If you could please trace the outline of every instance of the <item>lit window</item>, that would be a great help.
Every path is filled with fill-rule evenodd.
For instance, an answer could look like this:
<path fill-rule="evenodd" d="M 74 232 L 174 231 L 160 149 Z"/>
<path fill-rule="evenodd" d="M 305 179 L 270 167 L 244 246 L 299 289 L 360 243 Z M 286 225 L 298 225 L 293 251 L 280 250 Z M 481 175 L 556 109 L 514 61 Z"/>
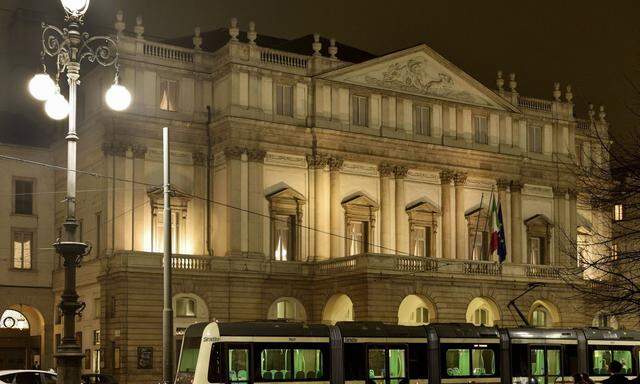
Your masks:
<path fill-rule="evenodd" d="M 549 265 L 551 261 L 550 260 L 549 246 L 550 236 L 552 229 L 552 224 L 544 215 L 538 214 L 524 221 L 527 228 L 527 247 L 528 263 L 539 265 Z"/>
<path fill-rule="evenodd" d="M 479 144 L 488 144 L 488 120 L 486 116 L 474 115 L 473 118 L 473 127 L 475 138 L 475 142 Z"/>
<path fill-rule="evenodd" d="M 614 207 L 614 219 L 615 221 L 619 221 L 623 220 L 624 214 L 623 205 L 621 204 L 616 204 Z"/>
<path fill-rule="evenodd" d="M 352 221 L 348 227 L 348 245 L 349 255 L 355 255 L 360 254 L 366 251 L 366 229 L 367 223 L 360 221 Z"/>
<path fill-rule="evenodd" d="M 532 264 L 537 264 L 539 265 L 546 264 L 543 256 L 544 254 L 544 242 L 542 238 L 538 237 L 529 237 L 529 254 L 530 260 Z"/>
<path fill-rule="evenodd" d="M 274 239 L 274 259 L 280 261 L 286 261 L 291 259 L 291 255 L 290 251 L 293 249 L 292 244 L 294 236 L 293 235 L 293 217 L 286 215 L 276 215 L 273 226 L 275 234 Z"/>
<path fill-rule="evenodd" d="M 196 317 L 196 300 L 189 298 L 178 298 L 176 301 L 176 317 Z"/>
<path fill-rule="evenodd" d="M 33 214 L 33 181 L 27 180 L 15 180 L 14 183 L 14 212 L 17 214 L 26 214 L 28 215 Z"/>
<path fill-rule="evenodd" d="M 528 126 L 528 151 L 535 153 L 542 153 L 542 126 Z"/>
<path fill-rule="evenodd" d="M 293 116 L 293 87 L 290 85 L 276 84 L 276 114 L 284 116 Z"/>
<path fill-rule="evenodd" d="M 229 382 L 248 382 L 249 358 L 249 349 L 233 349 L 229 349 L 228 354 L 229 352 Z"/>
<path fill-rule="evenodd" d="M 368 97 L 362 96 L 354 95 L 352 99 L 352 124 L 357 126 L 361 126 L 365 127 L 368 126 L 368 104 L 369 102 Z"/>
<path fill-rule="evenodd" d="M 295 305 L 291 301 L 285 300 L 281 300 L 276 303 L 276 319 L 295 319 Z"/>
<path fill-rule="evenodd" d="M 18 269 L 32 269 L 33 232 L 18 231 L 13 231 L 13 268 Z"/>
<path fill-rule="evenodd" d="M 172 210 L 171 213 L 171 253 L 180 253 L 180 222 L 182 218 L 179 212 Z M 160 252 L 164 251 L 164 214 L 162 211 L 158 211 L 155 216 L 156 227 L 155 232 L 155 237 L 154 252 Z"/>
<path fill-rule="evenodd" d="M 276 381 L 291 380 L 291 349 L 263 349 L 260 354 L 260 365 L 259 365 L 263 381 Z"/>
<path fill-rule="evenodd" d="M 414 109 L 414 133 L 418 135 L 431 136 L 430 123 L 431 115 L 431 111 L 430 107 L 426 106 L 416 106 Z"/>
<path fill-rule="evenodd" d="M 531 321 L 531 325 L 535 327 L 549 327 L 549 314 L 546 308 L 541 306 L 537 306 L 532 313 Z"/>
<path fill-rule="evenodd" d="M 415 315 L 415 319 L 417 324 L 428 324 L 430 320 L 429 317 L 429 312 L 428 308 L 424 307 L 417 307 Z"/>
<path fill-rule="evenodd" d="M 603 328 L 609 328 L 610 326 L 610 316 L 604 313 L 602 313 L 597 316 L 597 326 Z"/>
<path fill-rule="evenodd" d="M 174 80 L 160 79 L 160 109 L 167 111 L 177 111 L 178 82 Z"/>
<path fill-rule="evenodd" d="M 93 333 L 93 345 L 97 345 L 96 346 L 100 345 L 100 335 L 101 331 L 99 330 L 94 330 Z"/>
<path fill-rule="evenodd" d="M 576 164 L 579 166 L 582 166 L 583 164 L 583 154 L 582 143 L 580 142 L 576 142 L 575 147 Z"/>
<path fill-rule="evenodd" d="M 0 317 L 0 329 L 5 328 L 18 329 L 22 330 L 29 329 L 29 323 L 22 313 L 14 310 L 9 309 L 4 311 Z"/>
<path fill-rule="evenodd" d="M 618 260 L 619 256 L 619 249 L 618 244 L 614 243 L 613 242 L 611 249 L 611 255 L 613 260 Z"/>
<path fill-rule="evenodd" d="M 491 259 L 491 255 L 489 252 L 489 231 L 477 231 L 469 234 L 469 239 L 471 254 L 471 259 L 474 260 L 488 261 Z"/>
<path fill-rule="evenodd" d="M 475 310 L 473 320 L 473 324 L 477 326 L 485 325 L 484 326 L 490 325 L 489 311 L 485 308 L 479 308 Z"/>
<path fill-rule="evenodd" d="M 412 240 L 412 256 L 431 257 L 431 227 L 422 226 L 418 226 L 413 229 L 411 234 Z"/>

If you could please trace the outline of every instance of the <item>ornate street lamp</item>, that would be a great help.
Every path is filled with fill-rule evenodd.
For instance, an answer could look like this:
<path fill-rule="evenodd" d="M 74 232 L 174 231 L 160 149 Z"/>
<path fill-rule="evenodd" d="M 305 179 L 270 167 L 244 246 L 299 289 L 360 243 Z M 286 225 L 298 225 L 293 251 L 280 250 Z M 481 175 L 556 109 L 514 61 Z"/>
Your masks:
<path fill-rule="evenodd" d="M 59 381 L 65 384 L 80 384 L 82 351 L 75 338 L 75 316 L 84 309 L 84 303 L 79 303 L 76 288 L 76 270 L 82 258 L 90 249 L 88 245 L 77 240 L 76 235 L 78 224 L 76 217 L 76 147 L 78 139 L 76 132 L 76 108 L 77 86 L 79 82 L 81 64 L 84 60 L 107 67 L 114 66 L 116 71 L 114 85 L 107 91 L 105 101 L 113 109 L 119 111 L 126 109 L 132 100 L 128 90 L 118 83 L 118 60 L 117 41 L 107 36 L 91 36 L 81 30 L 84 15 L 89 7 L 89 0 L 60 0 L 66 13 L 65 27 L 61 29 L 52 25 L 42 24 L 42 51 L 41 56 L 43 72 L 34 76 L 28 87 L 31 94 L 37 99 L 45 102 L 45 113 L 55 120 L 62 120 L 68 116 L 67 151 L 67 174 L 66 219 L 64 223 L 64 237 L 57 240 L 54 246 L 56 250 L 64 259 L 65 283 L 59 306 L 64 316 L 63 337 L 55 355 L 58 362 Z M 69 102 L 60 92 L 58 81 L 62 73 L 66 73 L 69 90 Z M 54 58 L 56 65 L 55 77 L 51 78 L 47 73 L 45 62 L 47 56 Z"/>

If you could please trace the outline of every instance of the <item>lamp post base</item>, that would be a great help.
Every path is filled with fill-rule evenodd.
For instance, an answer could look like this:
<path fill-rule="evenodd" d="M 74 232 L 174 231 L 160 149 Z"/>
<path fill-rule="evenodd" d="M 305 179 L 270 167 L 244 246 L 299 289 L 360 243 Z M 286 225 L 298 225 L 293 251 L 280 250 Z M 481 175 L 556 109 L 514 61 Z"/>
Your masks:
<path fill-rule="evenodd" d="M 80 384 L 82 361 L 84 356 L 81 350 L 81 346 L 76 345 L 70 346 L 60 346 L 55 356 L 57 364 L 58 383 L 71 384 Z"/>

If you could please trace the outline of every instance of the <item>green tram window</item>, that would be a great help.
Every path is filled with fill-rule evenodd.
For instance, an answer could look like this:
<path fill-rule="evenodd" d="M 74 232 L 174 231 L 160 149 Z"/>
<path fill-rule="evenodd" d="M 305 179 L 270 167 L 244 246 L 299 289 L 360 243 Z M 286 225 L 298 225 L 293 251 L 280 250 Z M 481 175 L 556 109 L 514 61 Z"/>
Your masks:
<path fill-rule="evenodd" d="M 407 368 L 406 349 L 397 347 L 391 348 L 380 346 L 370 347 L 367 352 L 367 363 L 368 373 L 367 377 L 368 381 L 378 384 L 398 384 L 407 380 Z"/>
<path fill-rule="evenodd" d="M 260 356 L 261 379 L 269 381 L 279 381 L 291 379 L 290 350 L 288 349 L 263 349 Z"/>
<path fill-rule="evenodd" d="M 562 378 L 562 350 L 558 347 L 532 347 L 530 350 L 530 368 L 531 376 L 537 379 L 539 384 L 546 384 L 553 383 Z"/>
<path fill-rule="evenodd" d="M 590 367 L 591 375 L 596 376 L 608 376 L 609 364 L 614 360 L 621 363 L 623 367 L 621 373 L 625 375 L 630 375 L 634 374 L 633 365 L 632 350 L 622 349 L 611 349 L 607 347 L 598 347 L 597 349 L 593 349 L 591 355 L 591 362 Z"/>
<path fill-rule="evenodd" d="M 324 366 L 328 363 L 322 347 L 318 348 L 313 345 L 305 346 L 302 348 L 292 348 L 294 345 L 286 344 L 271 344 L 265 347 L 256 349 L 256 356 L 259 360 L 256 365 L 260 379 L 256 381 L 311 381 L 320 380 L 324 381 L 327 377 L 327 373 Z"/>
<path fill-rule="evenodd" d="M 229 382 L 236 383 L 247 383 L 249 379 L 249 350 L 245 348 L 239 348 L 229 347 L 228 352 L 228 370 Z"/>
<path fill-rule="evenodd" d="M 492 376 L 496 374 L 496 358 L 494 350 L 487 348 L 452 348 L 445 351 L 446 376 L 451 377 L 473 377 Z"/>
<path fill-rule="evenodd" d="M 324 377 L 323 364 L 323 355 L 321 350 L 315 349 L 294 349 L 294 379 L 298 380 L 303 379 L 315 379 Z"/>

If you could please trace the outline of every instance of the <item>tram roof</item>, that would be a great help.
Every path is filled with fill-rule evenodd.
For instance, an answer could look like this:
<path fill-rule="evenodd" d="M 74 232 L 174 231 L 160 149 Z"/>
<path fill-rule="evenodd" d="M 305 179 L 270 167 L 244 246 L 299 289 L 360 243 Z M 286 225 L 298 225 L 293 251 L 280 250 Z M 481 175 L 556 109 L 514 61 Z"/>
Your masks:
<path fill-rule="evenodd" d="M 259 321 L 257 322 L 245 322 L 219 323 L 218 325 L 221 336 L 275 336 L 312 337 L 329 337 L 329 330 L 326 325 L 316 324 L 309 324 L 298 322 L 274 321 Z"/>
<path fill-rule="evenodd" d="M 584 330 L 585 336 L 587 340 L 621 340 L 619 341 L 630 340 L 636 341 L 640 340 L 640 331 L 630 330 L 616 330 L 604 328 L 585 328 Z"/>
<path fill-rule="evenodd" d="M 572 329 L 527 328 L 513 328 L 507 329 L 510 339 L 551 339 L 549 340 L 558 339 L 560 340 L 565 339 L 577 339 L 577 331 Z"/>
<path fill-rule="evenodd" d="M 479 326 L 467 323 L 434 323 L 427 326 L 435 330 L 436 334 L 441 338 L 471 338 L 475 339 L 482 338 L 498 338 L 499 334 L 498 329 L 493 327 Z"/>
<path fill-rule="evenodd" d="M 421 326 L 406 326 L 385 324 L 381 322 L 339 322 L 335 325 L 340 329 L 342 337 L 358 337 L 381 338 L 418 338 L 427 339 L 427 334 L 425 328 Z"/>

